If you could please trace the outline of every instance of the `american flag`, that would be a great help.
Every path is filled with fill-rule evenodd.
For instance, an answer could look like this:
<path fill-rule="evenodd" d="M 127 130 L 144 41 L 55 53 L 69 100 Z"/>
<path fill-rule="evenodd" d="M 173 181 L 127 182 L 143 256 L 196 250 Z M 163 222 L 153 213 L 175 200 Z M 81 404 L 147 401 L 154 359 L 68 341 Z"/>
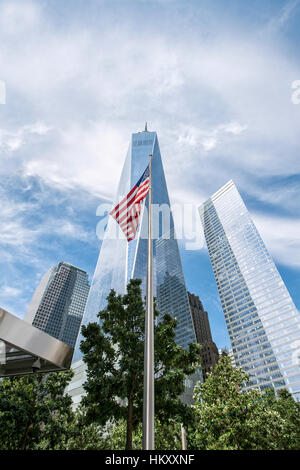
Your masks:
<path fill-rule="evenodd" d="M 142 202 L 147 195 L 149 191 L 150 177 L 149 168 L 149 164 L 142 176 L 135 185 L 130 191 L 127 195 L 110 213 L 110 214 L 117 222 L 120 226 L 126 237 L 128 242 L 134 239 L 135 237 L 139 221 L 139 217 L 141 212 Z"/>

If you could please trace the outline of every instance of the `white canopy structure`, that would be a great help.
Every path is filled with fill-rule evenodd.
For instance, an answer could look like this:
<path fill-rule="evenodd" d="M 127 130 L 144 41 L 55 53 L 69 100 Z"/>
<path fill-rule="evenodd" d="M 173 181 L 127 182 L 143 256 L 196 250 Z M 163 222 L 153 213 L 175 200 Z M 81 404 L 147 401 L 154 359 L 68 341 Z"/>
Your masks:
<path fill-rule="evenodd" d="M 21 319 L 0 308 L 0 376 L 4 377 L 9 376 L 24 375 L 41 372 L 42 373 L 69 369 L 72 361 L 74 350 L 67 344 L 49 335 Z"/>

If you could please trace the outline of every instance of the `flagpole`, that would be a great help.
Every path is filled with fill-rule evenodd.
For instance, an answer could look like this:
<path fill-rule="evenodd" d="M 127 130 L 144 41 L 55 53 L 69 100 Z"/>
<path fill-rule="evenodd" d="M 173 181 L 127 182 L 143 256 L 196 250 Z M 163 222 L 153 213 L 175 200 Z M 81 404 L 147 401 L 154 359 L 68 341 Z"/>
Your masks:
<path fill-rule="evenodd" d="M 143 450 L 154 450 L 154 326 L 153 303 L 153 269 L 152 264 L 153 258 L 152 235 L 152 155 L 149 155 L 149 173 L 148 214 L 148 252 L 147 275 L 146 315 L 145 320 L 145 336 L 144 359 L 144 389 L 143 412 Z"/>

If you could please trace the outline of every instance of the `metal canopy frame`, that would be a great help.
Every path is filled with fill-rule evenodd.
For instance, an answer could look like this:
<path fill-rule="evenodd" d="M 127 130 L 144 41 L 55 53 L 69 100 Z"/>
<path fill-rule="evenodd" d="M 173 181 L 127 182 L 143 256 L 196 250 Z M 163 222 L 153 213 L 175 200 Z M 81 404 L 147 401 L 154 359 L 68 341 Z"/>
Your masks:
<path fill-rule="evenodd" d="M 69 345 L 51 336 L 28 323 L 23 320 L 0 308 L 0 377 L 33 374 L 65 370 L 70 368 L 74 351 Z"/>

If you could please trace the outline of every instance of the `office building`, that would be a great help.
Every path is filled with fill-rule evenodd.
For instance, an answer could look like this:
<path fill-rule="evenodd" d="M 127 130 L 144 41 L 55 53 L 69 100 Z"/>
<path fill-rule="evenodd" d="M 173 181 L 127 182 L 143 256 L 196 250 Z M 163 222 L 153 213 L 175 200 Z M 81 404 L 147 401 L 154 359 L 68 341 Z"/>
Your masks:
<path fill-rule="evenodd" d="M 230 181 L 202 204 L 199 210 L 209 254 L 221 301 L 230 337 L 235 364 L 249 374 L 251 380 L 244 389 L 258 388 L 262 390 L 272 387 L 276 390 L 287 388 L 298 402 L 300 398 L 300 370 L 299 366 L 300 316 L 282 279 L 233 181 Z"/>
<path fill-rule="evenodd" d="M 28 307 L 24 320 L 29 323 L 52 336 L 68 344 L 74 348 L 76 342 L 80 327 L 89 291 L 88 277 L 86 272 L 76 267 L 64 262 L 60 262 L 57 266 L 52 268 L 44 275 L 37 288 Z"/>
<path fill-rule="evenodd" d="M 156 132 L 148 132 L 147 127 L 144 132 L 139 132 L 132 135 L 117 191 L 112 207 L 115 207 L 137 182 L 149 163 L 149 155 L 152 154 L 152 192 L 153 214 L 153 253 L 154 291 L 161 314 L 168 313 L 177 318 L 176 342 L 186 349 L 191 342 L 196 342 L 195 334 L 189 304 L 174 225 L 158 140 Z M 83 324 L 98 321 L 97 313 L 106 306 L 106 299 L 112 287 L 118 294 L 124 294 L 128 283 L 131 278 L 138 278 L 142 280 L 142 291 L 145 296 L 147 265 L 147 222 L 148 196 L 147 196 L 144 209 L 141 214 L 139 228 L 136 238 L 128 243 L 118 224 L 111 216 L 104 220 L 107 224 L 84 315 Z M 74 359 L 79 361 L 82 355 L 79 348 L 80 337 L 76 346 Z M 72 382 L 67 391 L 77 399 Z M 81 386 L 79 382 L 75 385 L 80 395 Z M 162 216 L 161 207 L 164 212 Z"/>
<path fill-rule="evenodd" d="M 212 338 L 212 336 L 209 322 L 208 313 L 204 309 L 199 297 L 189 292 L 188 294 L 191 311 L 197 341 L 202 347 L 202 370 L 204 382 L 206 380 L 208 372 L 212 372 L 219 358 L 219 354 L 218 349 Z"/>

